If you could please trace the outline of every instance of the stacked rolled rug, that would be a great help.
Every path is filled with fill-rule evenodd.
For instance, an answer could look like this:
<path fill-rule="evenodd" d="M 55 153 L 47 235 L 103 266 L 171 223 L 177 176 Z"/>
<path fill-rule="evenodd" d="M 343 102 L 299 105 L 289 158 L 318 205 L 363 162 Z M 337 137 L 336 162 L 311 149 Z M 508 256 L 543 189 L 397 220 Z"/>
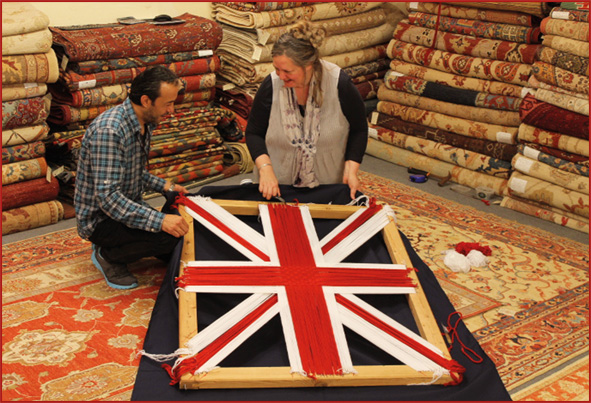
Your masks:
<path fill-rule="evenodd" d="M 389 61 L 386 56 L 386 46 L 391 38 L 395 23 L 394 11 L 380 2 L 324 2 L 312 3 L 290 2 L 213 2 L 213 17 L 223 26 L 224 38 L 219 48 L 219 54 L 222 60 L 222 67 L 220 71 L 220 102 L 246 119 L 254 96 L 262 80 L 274 70 L 271 55 L 272 46 L 288 28 L 300 20 L 307 20 L 324 28 L 327 34 L 325 41 L 319 51 L 322 59 L 336 64 L 347 72 L 352 78 L 366 102 L 366 108 L 375 107 L 376 92 L 387 70 Z"/>
<path fill-rule="evenodd" d="M 58 66 L 56 56 L 51 47 L 52 43 L 48 17 L 28 3 L 18 3 L 2 2 L 2 235 L 9 234 L 56 223 L 64 217 L 64 206 L 57 200 L 59 185 L 48 166 L 46 159 L 46 149 L 43 141 L 47 136 L 49 129 L 46 121 L 49 113 L 51 98 L 47 90 L 47 84 L 57 81 L 58 75 Z"/>
<path fill-rule="evenodd" d="M 521 105 L 520 112 L 522 123 L 519 128 L 518 138 L 520 145 L 512 163 L 514 171 L 509 180 L 509 194 L 502 201 L 502 206 L 588 233 L 589 211 L 589 10 L 581 3 L 564 2 L 552 9 L 550 15 L 542 21 L 541 28 L 544 38 L 533 65 L 533 74 L 528 82 L 531 89 Z"/>
<path fill-rule="evenodd" d="M 120 23 L 63 27 L 50 27 L 53 35 L 53 46 L 60 62 L 60 76 L 58 82 L 49 88 L 54 98 L 48 120 L 51 125 L 48 149 L 52 163 L 62 170 L 62 198 L 72 200 L 75 187 L 76 162 L 81 139 L 90 123 L 101 113 L 123 102 L 127 97 L 130 84 L 137 75 L 151 66 L 164 65 L 180 77 L 183 89 L 175 102 L 175 113 L 165 119 L 153 133 L 149 168 L 152 173 L 179 183 L 214 177 L 220 178 L 239 172 L 235 167 L 222 166 L 216 163 L 228 151 L 216 126 L 221 120 L 229 127 L 232 115 L 214 106 L 216 74 L 221 65 L 216 51 L 222 39 L 222 31 L 218 24 L 211 20 L 186 13 L 173 18 L 182 22 L 175 24 L 161 24 L 151 21 L 130 25 Z M 231 140 L 239 135 L 233 132 Z"/>
<path fill-rule="evenodd" d="M 472 188 L 487 188 L 499 196 L 507 193 L 507 182 L 512 169 L 511 160 L 517 152 L 517 135 L 520 122 L 519 110 L 541 40 L 539 23 L 546 10 L 544 3 L 457 3 L 459 4 L 410 2 L 408 6 L 408 17 L 397 25 L 388 47 L 388 55 L 392 60 L 384 84 L 379 88 L 377 111 L 370 116 L 372 130 L 367 153 L 400 165 L 420 169 L 445 178 L 451 174 L 451 180 Z"/>

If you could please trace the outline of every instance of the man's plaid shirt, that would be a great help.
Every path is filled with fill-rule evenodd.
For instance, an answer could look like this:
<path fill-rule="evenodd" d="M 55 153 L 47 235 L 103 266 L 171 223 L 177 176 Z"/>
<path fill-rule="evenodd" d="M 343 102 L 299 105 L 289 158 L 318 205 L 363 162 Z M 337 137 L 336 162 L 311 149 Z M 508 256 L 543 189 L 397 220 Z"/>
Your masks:
<path fill-rule="evenodd" d="M 161 231 L 164 214 L 150 207 L 143 199 L 142 195 L 145 190 L 163 192 L 166 181 L 149 173 L 146 167 L 150 145 L 151 135 L 155 125 L 146 125 L 145 133 L 141 136 L 141 127 L 130 100 L 128 99 L 121 104 L 103 113 L 93 121 L 87 130 L 82 141 L 77 171 L 74 201 L 79 235 L 87 240 L 94 231 L 98 223 L 109 217 L 130 227 L 153 232 Z"/>

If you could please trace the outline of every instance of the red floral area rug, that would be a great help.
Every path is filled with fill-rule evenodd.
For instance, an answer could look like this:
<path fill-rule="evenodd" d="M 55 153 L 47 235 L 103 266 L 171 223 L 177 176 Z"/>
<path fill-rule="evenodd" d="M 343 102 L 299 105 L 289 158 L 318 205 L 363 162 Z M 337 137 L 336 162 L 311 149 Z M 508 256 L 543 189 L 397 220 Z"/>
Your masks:
<path fill-rule="evenodd" d="M 142 346 L 154 303 L 165 271 L 165 263 L 155 259 L 145 259 L 131 266 L 131 270 L 139 280 L 140 286 L 136 289 L 123 291 L 110 288 L 90 260 L 91 244 L 78 238 L 74 228 L 3 246 L 2 267 L 2 401 L 21 400 L 29 401 L 44 400 L 129 400 L 139 363 L 136 353 Z"/>
<path fill-rule="evenodd" d="M 464 322 L 496 365 L 505 386 L 514 400 L 537 400 L 566 401 L 589 400 L 589 289 L 589 246 L 533 227 L 515 222 L 438 197 L 409 186 L 370 174 L 361 173 L 362 192 L 391 205 L 396 213 L 398 227 L 409 239 L 416 252 L 435 274 L 454 306 L 464 316 Z M 493 249 L 487 267 L 472 267 L 468 273 L 454 273 L 443 263 L 445 250 L 453 249 L 459 242 L 477 242 Z"/>
<path fill-rule="evenodd" d="M 463 314 L 464 321 L 495 364 L 507 389 L 514 400 L 589 401 L 588 299 L 589 246 L 558 237 L 553 234 L 443 199 L 402 184 L 362 172 L 363 192 L 391 205 L 396 213 L 399 228 L 409 239 L 413 247 L 435 274 L 457 310 Z M 141 286 L 134 290 L 120 291 L 109 288 L 90 260 L 91 246 L 70 229 L 3 246 L 2 275 L 2 400 L 130 400 L 139 361 L 135 353 L 141 349 L 151 313 L 165 269 L 164 264 L 156 259 L 146 259 L 131 267 Z M 478 242 L 491 248 L 493 252 L 487 267 L 472 268 L 469 273 L 454 273 L 443 264 L 443 253 L 460 242 Z"/>

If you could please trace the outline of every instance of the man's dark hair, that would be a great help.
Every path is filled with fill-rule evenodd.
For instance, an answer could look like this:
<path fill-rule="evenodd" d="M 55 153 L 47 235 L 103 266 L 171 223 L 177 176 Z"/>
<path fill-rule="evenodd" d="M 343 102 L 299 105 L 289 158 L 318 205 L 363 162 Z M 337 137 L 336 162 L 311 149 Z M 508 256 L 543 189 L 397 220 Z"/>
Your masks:
<path fill-rule="evenodd" d="M 132 82 L 129 97 L 132 102 L 137 105 L 141 105 L 141 97 L 146 94 L 153 103 L 160 95 L 160 87 L 163 82 L 174 85 L 179 83 L 179 80 L 176 74 L 166 67 L 158 65 L 147 69 L 138 75 Z"/>

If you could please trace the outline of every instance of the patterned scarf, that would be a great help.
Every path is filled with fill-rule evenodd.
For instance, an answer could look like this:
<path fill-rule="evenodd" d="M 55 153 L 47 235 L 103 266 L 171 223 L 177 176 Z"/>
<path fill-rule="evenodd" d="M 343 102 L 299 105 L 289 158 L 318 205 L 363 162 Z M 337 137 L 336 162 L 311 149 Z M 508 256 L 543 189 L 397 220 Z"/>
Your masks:
<path fill-rule="evenodd" d="M 292 184 L 297 187 L 316 187 L 319 183 L 314 172 L 314 163 L 316 151 L 316 144 L 319 136 L 320 108 L 316 103 L 312 101 L 312 96 L 308 96 L 304 117 L 302 117 L 298 106 L 296 94 L 294 89 L 284 87 L 280 92 L 280 106 L 283 119 L 284 130 L 291 144 L 295 148 L 296 156 L 296 170 L 292 178 Z M 310 94 L 312 94 L 316 83 L 315 77 L 310 84 Z"/>

